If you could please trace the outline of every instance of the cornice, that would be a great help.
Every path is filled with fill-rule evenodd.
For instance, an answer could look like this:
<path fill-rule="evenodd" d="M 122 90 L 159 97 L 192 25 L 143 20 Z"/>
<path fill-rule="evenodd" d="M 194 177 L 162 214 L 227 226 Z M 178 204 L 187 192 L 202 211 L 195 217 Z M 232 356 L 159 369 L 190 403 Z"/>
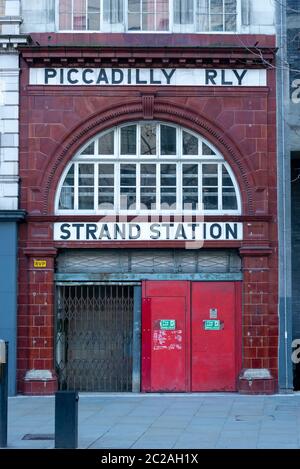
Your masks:
<path fill-rule="evenodd" d="M 255 47 L 249 48 L 235 46 L 217 45 L 206 47 L 183 46 L 157 47 L 149 45 L 148 47 L 140 46 L 131 46 L 115 47 L 94 45 L 86 46 L 41 46 L 35 44 L 19 46 L 22 57 L 29 66 L 46 67 L 109 67 L 139 67 L 144 66 L 153 68 L 160 67 L 165 68 L 169 67 L 202 68 L 206 67 L 215 68 L 221 67 L 240 68 L 267 68 L 273 64 L 276 52 L 275 48 L 265 47 L 259 48 Z"/>

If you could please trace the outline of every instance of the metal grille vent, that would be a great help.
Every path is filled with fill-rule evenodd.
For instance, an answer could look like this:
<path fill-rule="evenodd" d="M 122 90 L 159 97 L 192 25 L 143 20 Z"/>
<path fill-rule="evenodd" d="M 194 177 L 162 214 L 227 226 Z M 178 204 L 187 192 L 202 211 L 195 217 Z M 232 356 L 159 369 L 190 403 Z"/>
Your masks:
<path fill-rule="evenodd" d="M 61 252 L 57 259 L 57 272 L 64 273 L 144 273 L 219 273 L 233 273 L 241 271 L 241 260 L 235 250 L 177 250 L 156 250 L 148 249 L 143 250 L 139 249 L 135 250 L 116 249 L 112 250 L 68 250 Z"/>

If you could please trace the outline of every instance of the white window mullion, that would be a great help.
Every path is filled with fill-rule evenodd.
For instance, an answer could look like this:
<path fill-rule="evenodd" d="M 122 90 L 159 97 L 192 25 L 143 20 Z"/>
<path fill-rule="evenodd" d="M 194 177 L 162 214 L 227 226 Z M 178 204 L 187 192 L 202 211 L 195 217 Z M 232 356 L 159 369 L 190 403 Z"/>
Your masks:
<path fill-rule="evenodd" d="M 143 14 L 143 9 L 142 0 L 140 0 L 140 31 L 144 30 L 143 29 L 143 24 L 142 20 Z"/>
<path fill-rule="evenodd" d="M 117 160 L 117 162 L 120 158 L 121 152 L 121 137 L 120 139 L 121 132 L 119 127 L 115 129 L 114 134 L 114 158 L 118 159 Z"/>
<path fill-rule="evenodd" d="M 138 159 L 140 159 L 141 153 L 141 126 L 142 125 L 138 124 L 136 126 L 136 140 L 137 138 L 136 147 L 136 155 Z"/>
<path fill-rule="evenodd" d="M 160 124 L 157 124 L 156 127 L 156 143 L 157 147 L 156 145 L 157 151 L 156 150 L 157 155 L 157 158 L 161 157 L 160 156 L 160 150 L 161 152 L 160 145 Z"/>
<path fill-rule="evenodd" d="M 242 22 L 241 15 L 241 0 L 237 0 L 236 3 L 236 15 L 235 13 L 236 27 L 235 32 L 237 32 L 241 31 Z"/>
<path fill-rule="evenodd" d="M 71 20 L 72 32 L 74 29 L 74 0 L 72 0 L 71 5 Z"/>
<path fill-rule="evenodd" d="M 88 26 L 88 0 L 86 0 L 86 25 L 85 30 L 87 31 L 89 29 Z"/>
<path fill-rule="evenodd" d="M 157 163 L 156 168 L 156 190 L 157 202 L 156 207 L 157 205 L 157 211 L 161 212 L 161 199 L 160 201 L 161 193 L 161 187 L 160 170 L 160 163 Z"/>
<path fill-rule="evenodd" d="M 100 31 L 103 31 L 104 30 L 103 25 L 104 25 L 103 16 L 103 0 L 100 0 Z"/>
<path fill-rule="evenodd" d="M 226 18 L 225 9 L 225 0 L 223 0 L 223 13 L 222 11 L 223 15 L 222 14 L 223 18 L 223 33 L 225 30 L 225 16 Z"/>
<path fill-rule="evenodd" d="M 218 211 L 222 211 L 222 163 L 218 163 Z"/>
<path fill-rule="evenodd" d="M 95 164 L 94 165 L 94 209 L 97 213 L 98 212 L 99 202 L 98 203 L 99 199 L 98 195 L 99 193 L 99 164 L 97 163 Z"/>
<path fill-rule="evenodd" d="M 95 142 L 94 145 L 94 156 L 99 156 L 99 138 L 97 137 L 94 142 Z"/>
<path fill-rule="evenodd" d="M 183 174 L 182 163 L 177 163 L 176 166 L 176 212 L 183 214 L 183 192 L 182 188 L 183 180 Z"/>
<path fill-rule="evenodd" d="M 176 150 L 177 156 L 177 158 L 182 159 L 183 151 L 183 146 L 182 129 L 178 128 L 177 129 L 177 146 Z"/>
<path fill-rule="evenodd" d="M 79 204 L 78 203 L 79 185 L 79 180 L 78 176 L 79 174 L 79 167 L 78 169 L 79 164 L 78 163 L 74 163 L 74 210 L 77 211 L 78 209 Z"/>
<path fill-rule="evenodd" d="M 140 172 L 141 167 L 140 163 L 137 163 L 136 166 L 136 210 L 139 211 L 140 211 L 140 204 L 141 196 L 140 198 L 141 190 L 141 170 Z"/>
<path fill-rule="evenodd" d="M 174 19 L 173 14 L 174 14 L 173 10 L 173 6 L 174 2 L 173 1 L 169 1 L 169 9 L 168 7 L 169 15 L 169 27 L 168 29 L 171 33 L 173 30 L 173 17 Z"/>
<path fill-rule="evenodd" d="M 120 180 L 121 182 L 120 173 L 120 164 L 121 163 L 117 162 L 115 163 L 114 164 L 114 208 L 116 213 L 119 213 L 120 211 L 120 199 L 121 195 Z"/>
<path fill-rule="evenodd" d="M 200 210 L 201 214 L 204 212 L 203 201 L 203 188 L 202 169 L 202 164 L 198 164 L 198 201 L 199 205 L 198 209 Z"/>

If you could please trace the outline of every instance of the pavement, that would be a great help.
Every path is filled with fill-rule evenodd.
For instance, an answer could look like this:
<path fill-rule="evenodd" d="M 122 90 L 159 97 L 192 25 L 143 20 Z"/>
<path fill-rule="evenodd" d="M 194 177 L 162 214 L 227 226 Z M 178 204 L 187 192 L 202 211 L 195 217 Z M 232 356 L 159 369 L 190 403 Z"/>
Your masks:
<path fill-rule="evenodd" d="M 228 449 L 296 449 L 300 448 L 300 393 L 265 396 L 246 396 L 235 394 L 83 394 L 79 394 L 79 448 L 125 449 Z M 18 396 L 9 398 L 8 423 L 8 448 L 49 449 L 54 447 L 54 397 L 33 397 Z M 34 438 L 49 438 L 47 439 L 23 439 L 25 435 L 30 435 Z"/>

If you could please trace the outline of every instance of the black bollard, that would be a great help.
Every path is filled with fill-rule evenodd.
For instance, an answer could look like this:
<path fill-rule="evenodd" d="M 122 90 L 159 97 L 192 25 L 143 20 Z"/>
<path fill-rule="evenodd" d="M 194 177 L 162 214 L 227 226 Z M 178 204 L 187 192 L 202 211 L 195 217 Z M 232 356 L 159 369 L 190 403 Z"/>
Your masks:
<path fill-rule="evenodd" d="M 79 399 L 77 391 L 58 391 L 55 395 L 55 448 L 61 448 L 72 449 L 78 447 L 78 401 Z"/>
<path fill-rule="evenodd" d="M 7 448 L 7 434 L 8 412 L 8 343 L 0 339 L 0 448 Z"/>

